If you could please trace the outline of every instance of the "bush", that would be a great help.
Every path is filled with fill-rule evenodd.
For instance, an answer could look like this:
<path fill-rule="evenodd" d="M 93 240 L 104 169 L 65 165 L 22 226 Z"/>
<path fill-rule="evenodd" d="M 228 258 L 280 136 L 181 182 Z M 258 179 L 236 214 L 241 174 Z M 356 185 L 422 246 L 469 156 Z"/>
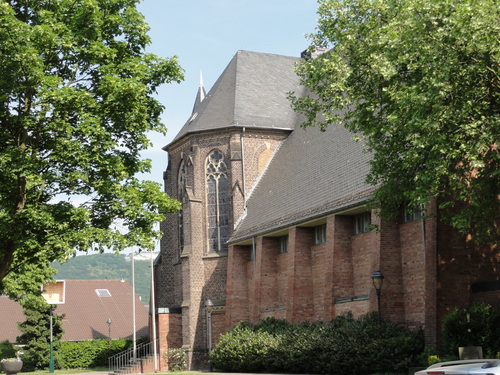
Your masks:
<path fill-rule="evenodd" d="M 442 346 L 443 352 L 447 355 L 458 355 L 458 348 L 470 345 L 482 347 L 484 356 L 494 358 L 500 346 L 500 311 L 485 303 L 474 304 L 470 309 L 460 308 L 456 308 L 444 317 L 443 321 L 442 338 Z"/>
<path fill-rule="evenodd" d="M 218 343 L 210 355 L 210 363 L 218 370 L 225 371 L 248 372 L 261 372 L 267 369 L 270 358 L 270 353 L 275 352 L 278 347 L 279 339 L 266 331 L 256 332 L 255 327 L 251 327 L 246 323 L 242 323 L 233 328 L 231 331 L 221 336 Z"/>
<path fill-rule="evenodd" d="M 167 351 L 164 355 L 164 360 L 168 367 L 169 371 L 183 371 L 187 369 L 187 357 L 185 351 L 181 349 L 176 348 L 172 348 Z"/>
<path fill-rule="evenodd" d="M 95 340 L 89 340 L 78 342 L 61 341 L 60 345 L 55 357 L 56 357 L 57 368 L 68 369 L 83 368 L 106 367 L 108 366 L 108 357 L 130 348 L 132 344 L 132 340 L 128 339 L 112 340 L 111 341 L 104 339 L 97 339 Z"/>
<path fill-rule="evenodd" d="M 7 340 L 3 340 L 5 341 L 0 342 L 0 359 L 13 358 L 17 356 L 17 351 L 15 347 Z"/>
<path fill-rule="evenodd" d="M 240 323 L 229 332 L 222 335 L 219 342 L 210 354 L 210 361 L 218 370 L 244 372 L 283 372 L 306 373 L 365 374 L 396 372 L 403 372 L 416 361 L 416 357 L 423 351 L 423 333 L 407 330 L 396 324 L 385 320 L 378 324 L 377 314 L 368 314 L 356 320 L 350 315 L 340 317 L 329 323 L 315 322 L 292 325 L 284 320 L 270 318 L 262 320 L 259 324 L 253 325 L 247 322 Z"/>

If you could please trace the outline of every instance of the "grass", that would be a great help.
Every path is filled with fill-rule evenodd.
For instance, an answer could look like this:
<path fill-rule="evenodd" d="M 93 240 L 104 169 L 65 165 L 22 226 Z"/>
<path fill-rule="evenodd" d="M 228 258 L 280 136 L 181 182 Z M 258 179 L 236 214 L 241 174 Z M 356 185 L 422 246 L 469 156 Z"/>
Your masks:
<path fill-rule="evenodd" d="M 94 368 L 90 369 L 78 369 L 58 370 L 54 370 L 53 374 L 58 375 L 63 375 L 78 374 L 96 372 L 107 372 L 110 370 L 107 368 Z M 50 374 L 48 369 L 46 370 L 41 370 L 30 372 L 19 372 L 18 375 L 46 375 Z M 195 373 L 185 372 L 160 372 L 155 374 L 158 375 L 165 374 L 188 375 L 190 374 L 195 375 Z"/>
<path fill-rule="evenodd" d="M 103 371 L 107 372 L 110 370 L 107 368 L 94 368 L 90 369 L 78 369 L 58 370 L 54 370 L 54 374 L 59 375 L 72 374 L 76 374 L 90 372 L 103 372 Z M 45 375 L 49 374 L 49 370 L 36 370 L 38 371 L 28 372 L 20 372 L 17 374 L 22 375 Z"/>

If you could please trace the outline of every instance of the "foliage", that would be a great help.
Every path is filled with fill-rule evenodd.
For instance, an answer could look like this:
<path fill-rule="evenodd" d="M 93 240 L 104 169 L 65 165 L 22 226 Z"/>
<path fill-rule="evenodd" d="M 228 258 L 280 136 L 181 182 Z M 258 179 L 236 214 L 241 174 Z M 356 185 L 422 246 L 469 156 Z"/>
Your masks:
<path fill-rule="evenodd" d="M 12 343 L 9 342 L 9 340 L 5 340 L 1 342 L 0 343 L 0 359 L 3 359 L 16 357 L 17 353 L 17 351 Z"/>
<path fill-rule="evenodd" d="M 488 0 L 479 0 L 473 3 L 467 0 L 319 0 L 317 32 L 310 36 L 313 45 L 328 50 L 317 57 L 306 59 L 297 68 L 301 81 L 312 93 L 303 97 L 291 95 L 294 108 L 307 116 L 303 126 L 318 126 L 322 128 L 341 122 L 363 140 L 373 156 L 367 181 L 377 187 L 372 204 L 379 209 L 382 217 L 394 217 L 403 203 L 416 208 L 437 198 L 445 221 L 463 232 L 478 236 L 483 241 L 499 243 L 499 227 L 494 224 L 500 210 L 499 192 L 500 160 L 498 145 L 500 134 L 500 31 L 498 3 Z"/>
<path fill-rule="evenodd" d="M 168 367 L 169 371 L 185 371 L 187 368 L 187 357 L 186 353 L 183 349 L 177 348 L 172 348 L 167 350 L 164 354 L 164 360 Z"/>
<path fill-rule="evenodd" d="M 163 193 L 159 184 L 149 181 L 140 181 L 136 176 L 151 169 L 151 162 L 141 158 L 141 152 L 151 145 L 147 136 L 152 132 L 164 133 L 166 129 L 159 119 L 164 107 L 153 97 L 162 83 L 179 82 L 183 77 L 176 58 L 161 58 L 144 51 L 150 42 L 147 23 L 135 7 L 139 0 L 74 0 L 40 1 L 0 0 L 0 170 L 0 290 L 6 287 L 12 297 L 20 293 L 13 292 L 22 278 L 23 288 L 37 289 L 52 274 L 46 268 L 51 261 L 64 261 L 77 250 L 122 250 L 127 247 L 137 246 L 143 249 L 153 249 L 159 233 L 155 225 L 164 218 L 162 212 L 171 212 L 179 208 L 179 204 Z"/>
<path fill-rule="evenodd" d="M 482 347 L 483 353 L 486 358 L 494 358 L 500 347 L 500 310 L 494 308 L 490 305 L 483 303 L 474 304 L 470 309 L 464 308 L 455 308 L 443 318 L 442 337 L 442 348 L 444 353 L 448 355 L 458 355 L 458 348 L 470 345 Z"/>
<path fill-rule="evenodd" d="M 5 358 L 1 360 L 2 363 L 9 362 L 21 362 L 21 359 L 17 358 L 18 357 L 14 357 L 12 358 Z"/>
<path fill-rule="evenodd" d="M 106 254 L 92 254 L 73 257 L 63 264 L 53 263 L 52 265 L 57 271 L 53 278 L 62 279 L 81 279 L 85 280 L 96 279 L 123 279 L 128 280 L 132 285 L 131 263 L 122 256 L 115 254 L 104 253 Z M 144 260 L 134 260 L 135 276 L 135 289 L 137 294 L 141 297 L 141 301 L 145 304 L 149 304 L 151 278 L 150 261 Z"/>
<path fill-rule="evenodd" d="M 239 324 L 228 333 L 221 335 L 219 341 L 210 354 L 210 361 L 218 371 L 253 372 L 261 372 L 266 370 L 265 364 L 272 357 L 273 349 L 277 349 L 280 340 L 267 332 L 259 332 L 250 327 L 246 324 Z"/>
<path fill-rule="evenodd" d="M 417 356 L 423 349 L 423 333 L 409 331 L 394 323 L 387 321 L 378 324 L 377 314 L 369 314 L 354 320 L 351 315 L 341 316 L 328 323 L 317 322 L 292 325 L 283 320 L 268 318 L 255 325 L 245 322 L 239 324 L 226 334 L 221 335 L 219 342 L 210 354 L 210 361 L 216 369 L 226 371 L 251 372 L 335 373 L 340 374 L 366 374 L 390 372 L 403 372 L 416 361 Z"/>
<path fill-rule="evenodd" d="M 425 346 L 423 351 L 418 355 L 416 360 L 415 365 L 425 367 L 427 367 L 431 365 L 442 361 L 437 354 L 436 349 L 432 347 L 426 346 Z"/>
<path fill-rule="evenodd" d="M 19 344 L 24 345 L 22 351 L 23 371 L 32 371 L 36 369 L 41 369 L 48 367 L 50 355 L 50 311 L 51 307 L 46 304 L 43 308 L 38 309 L 22 308 L 26 319 L 23 323 L 18 323 L 18 327 L 22 334 L 16 340 Z M 64 316 L 56 314 L 53 309 L 53 346 L 54 352 L 57 352 L 60 339 L 63 333 L 62 326 L 62 320 Z"/>
<path fill-rule="evenodd" d="M 108 358 L 127 349 L 132 346 L 132 340 L 128 339 L 109 340 L 103 339 L 98 339 L 94 340 L 88 340 L 79 342 L 61 341 L 56 357 L 56 361 L 57 367 L 64 369 L 83 368 L 108 367 Z"/>

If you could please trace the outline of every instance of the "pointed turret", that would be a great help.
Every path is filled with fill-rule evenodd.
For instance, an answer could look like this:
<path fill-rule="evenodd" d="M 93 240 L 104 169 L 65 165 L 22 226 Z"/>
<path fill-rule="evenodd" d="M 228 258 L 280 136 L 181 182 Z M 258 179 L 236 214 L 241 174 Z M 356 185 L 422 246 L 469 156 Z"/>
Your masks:
<path fill-rule="evenodd" d="M 199 87 L 195 101 L 193 108 L 192 114 L 194 114 L 196 113 L 199 106 L 204 99 L 206 95 L 206 93 L 203 84 L 202 73 L 200 70 L 200 82 Z"/>

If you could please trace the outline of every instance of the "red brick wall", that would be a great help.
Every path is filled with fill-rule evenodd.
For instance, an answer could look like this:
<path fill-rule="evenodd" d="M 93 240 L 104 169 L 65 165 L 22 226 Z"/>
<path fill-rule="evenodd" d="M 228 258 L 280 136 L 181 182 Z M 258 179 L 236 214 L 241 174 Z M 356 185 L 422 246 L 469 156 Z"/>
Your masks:
<path fill-rule="evenodd" d="M 500 308 L 500 290 L 493 290 L 486 292 L 473 293 L 472 288 L 475 283 L 488 282 L 499 280 L 500 271 L 500 248 L 493 246 L 480 246 L 468 236 L 460 234 L 455 230 L 440 222 L 437 226 L 438 239 L 437 270 L 438 280 L 436 296 L 437 302 L 437 319 L 439 324 L 448 313 L 455 307 L 468 308 L 474 303 L 481 302 L 491 303 L 495 307 Z"/>
<path fill-rule="evenodd" d="M 225 316 L 224 312 L 215 312 L 211 314 L 212 332 L 212 347 L 213 349 L 219 340 L 220 335 L 226 331 Z"/>
<path fill-rule="evenodd" d="M 333 283 L 333 270 L 334 266 L 333 253 L 328 245 L 332 232 L 327 225 L 327 242 L 322 244 L 315 245 L 311 244 L 312 289 L 313 303 L 313 313 L 312 320 L 330 320 L 333 315 L 333 293 L 332 289 Z M 314 234 L 314 229 L 310 227 L 308 236 L 313 242 Z M 301 232 L 305 235 L 305 231 Z"/>
<path fill-rule="evenodd" d="M 420 220 L 407 223 L 401 224 L 399 230 L 401 246 L 401 258 L 403 271 L 402 275 L 404 288 L 404 293 L 405 317 L 407 326 L 411 328 L 420 328 L 425 319 L 425 283 L 426 275 L 423 271 L 425 268 L 425 250 L 423 246 L 422 224 Z"/>
<path fill-rule="evenodd" d="M 259 272 L 260 276 L 260 302 L 258 308 L 258 313 L 259 317 L 262 310 L 274 310 L 280 307 L 280 301 L 278 300 L 279 292 L 278 294 L 277 271 L 277 261 L 279 253 L 279 248 L 280 244 L 278 238 L 263 238 L 261 247 L 259 254 L 260 261 L 258 261 L 260 268 Z"/>
<path fill-rule="evenodd" d="M 249 289 L 253 284 L 251 280 L 252 272 L 252 267 L 248 265 L 254 263 L 250 261 L 251 251 L 251 246 L 230 246 L 228 258 L 226 308 L 226 327 L 229 329 L 241 320 L 249 320 L 249 311 L 247 307 L 249 302 Z"/>
<path fill-rule="evenodd" d="M 313 306 L 313 282 L 311 248 L 313 241 L 313 236 L 310 228 L 302 228 L 297 227 L 289 229 L 288 260 L 288 280 L 287 313 L 287 319 L 293 323 L 298 323 L 302 321 L 312 321 L 314 316 Z"/>
<path fill-rule="evenodd" d="M 161 359 L 163 355 L 170 348 L 178 348 L 182 347 L 182 319 L 181 314 L 167 313 L 163 314 L 157 314 L 157 332 L 159 340 L 159 345 L 158 352 Z M 160 371 L 165 371 L 163 361 L 159 361 Z"/>
<path fill-rule="evenodd" d="M 382 315 L 413 328 L 424 327 L 427 343 L 437 343 L 436 333 L 444 315 L 454 306 L 466 306 L 478 300 L 491 301 L 500 305 L 499 291 L 471 294 L 471 284 L 498 278 L 500 257 L 498 248 L 480 248 L 431 217 L 426 219 L 424 233 L 420 221 L 403 224 L 396 220 L 384 222 L 381 231 L 354 235 L 353 215 L 334 215 L 327 217 L 327 243 L 315 245 L 313 227 L 294 227 L 288 229 L 289 238 L 288 253 L 279 254 L 279 238 L 255 237 L 255 259 L 251 260 L 252 246 L 231 246 L 227 258 L 209 254 L 206 247 L 205 162 L 208 153 L 217 147 L 227 158 L 232 198 L 232 226 L 243 212 L 245 197 L 258 180 L 264 162 L 275 151 L 286 136 L 285 132 L 246 131 L 243 140 L 239 131 L 228 130 L 188 135 L 179 142 L 169 146 L 169 169 L 165 172 L 166 184 L 165 191 L 175 198 L 177 194 L 177 175 L 181 160 L 188 162 L 189 203 L 184 212 L 186 232 L 184 254 L 179 254 L 177 214 L 169 214 L 161 226 L 164 236 L 161 245 L 161 254 L 156 266 L 155 282 L 157 286 L 157 308 L 183 307 L 182 320 L 180 314 L 169 314 L 169 334 L 177 345 L 202 352 L 208 341 L 204 301 L 209 298 L 226 304 L 225 313 L 213 314 L 212 329 L 216 336 L 242 320 L 256 321 L 265 316 L 285 317 L 292 322 L 307 320 L 329 320 L 349 310 L 356 316 L 377 310 L 377 301 L 370 274 L 379 268 L 385 276 L 381 299 Z M 427 207 L 429 214 L 437 215 L 435 202 Z M 372 215 L 372 222 L 379 223 L 379 219 Z"/>

